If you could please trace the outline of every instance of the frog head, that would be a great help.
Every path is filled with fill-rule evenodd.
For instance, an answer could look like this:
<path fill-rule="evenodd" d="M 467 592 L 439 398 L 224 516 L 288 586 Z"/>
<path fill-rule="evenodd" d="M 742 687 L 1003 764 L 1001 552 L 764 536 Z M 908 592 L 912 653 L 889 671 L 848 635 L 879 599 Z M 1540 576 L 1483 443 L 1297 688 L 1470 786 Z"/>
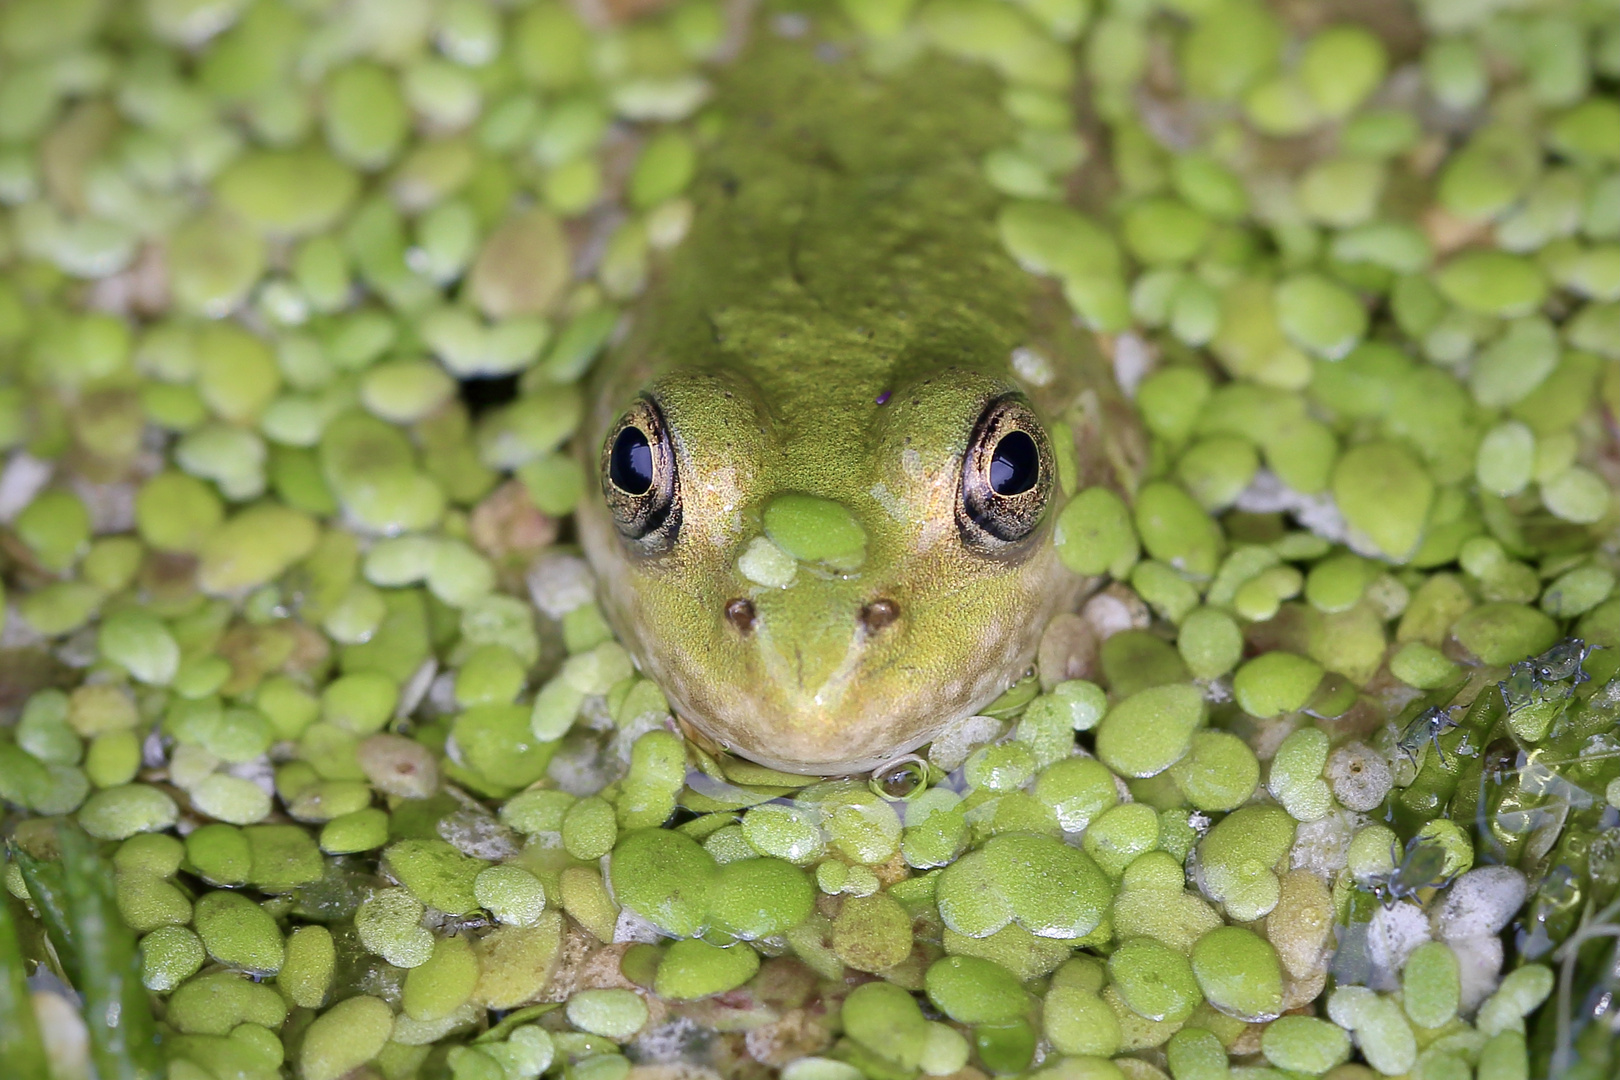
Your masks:
<path fill-rule="evenodd" d="M 1073 601 L 1080 582 L 1060 565 L 1050 540 L 1057 484 L 1051 437 L 1033 405 L 1014 385 L 985 371 L 932 367 L 875 390 L 868 379 L 806 391 L 789 371 L 760 386 L 758 373 L 720 367 L 669 371 L 599 411 L 593 441 L 601 495 L 580 510 L 582 540 L 598 572 L 606 614 L 646 674 L 659 682 L 682 717 L 726 749 L 778 769 L 825 774 L 864 770 L 914 748 L 994 698 L 1026 670 L 1050 614 Z"/>

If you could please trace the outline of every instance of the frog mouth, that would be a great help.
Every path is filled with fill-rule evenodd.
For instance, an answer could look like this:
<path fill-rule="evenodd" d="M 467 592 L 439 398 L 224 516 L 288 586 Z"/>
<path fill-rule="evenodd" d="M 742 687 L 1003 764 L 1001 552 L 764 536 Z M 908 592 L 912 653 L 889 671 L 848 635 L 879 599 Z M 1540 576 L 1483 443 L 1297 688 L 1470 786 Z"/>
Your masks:
<path fill-rule="evenodd" d="M 937 704 L 915 689 L 896 701 L 886 678 L 901 661 L 891 650 L 903 652 L 905 623 L 898 602 L 881 597 L 853 603 L 847 596 L 787 612 L 778 608 L 773 625 L 771 603 L 761 602 L 739 635 L 745 659 L 724 686 L 686 687 L 698 691 L 681 709 L 685 721 L 730 751 L 771 767 L 793 772 L 828 775 L 863 770 L 894 755 L 897 740 L 920 745 L 933 731 L 919 731 L 924 717 L 934 718 Z"/>

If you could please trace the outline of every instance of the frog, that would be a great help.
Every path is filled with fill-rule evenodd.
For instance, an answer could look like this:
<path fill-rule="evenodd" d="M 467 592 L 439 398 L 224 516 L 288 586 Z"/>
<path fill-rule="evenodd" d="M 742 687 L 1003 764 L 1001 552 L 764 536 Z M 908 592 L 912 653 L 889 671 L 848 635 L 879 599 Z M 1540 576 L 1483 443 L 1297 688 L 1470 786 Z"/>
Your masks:
<path fill-rule="evenodd" d="M 579 511 L 579 538 L 597 577 L 604 614 L 644 674 L 658 681 L 685 728 L 706 746 L 790 773 L 830 775 L 871 771 L 974 714 L 1029 671 L 1045 626 L 1099 583 L 1066 568 L 1053 543 L 1057 511 L 1079 485 L 1131 483 L 1134 420 L 1095 335 L 1079 325 L 1056 285 L 1018 265 L 999 241 L 996 216 L 1008 199 L 985 179 L 983 156 L 1015 137 L 996 73 L 961 59 L 927 54 L 875 73 L 854 48 L 815 34 L 763 34 L 724 70 L 699 130 L 703 143 L 688 234 L 659 267 L 594 378 L 580 444 L 592 491 Z"/>

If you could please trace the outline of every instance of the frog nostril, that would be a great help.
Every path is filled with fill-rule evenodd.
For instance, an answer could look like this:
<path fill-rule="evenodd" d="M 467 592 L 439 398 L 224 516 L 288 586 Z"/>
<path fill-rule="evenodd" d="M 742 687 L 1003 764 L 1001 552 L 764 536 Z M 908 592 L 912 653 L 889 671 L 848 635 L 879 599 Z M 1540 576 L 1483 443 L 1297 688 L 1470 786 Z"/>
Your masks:
<path fill-rule="evenodd" d="M 755 605 L 749 600 L 742 598 L 736 598 L 727 602 L 724 609 L 727 620 L 731 622 L 740 633 L 746 634 L 752 631 L 756 617 Z"/>
<path fill-rule="evenodd" d="M 899 607 L 893 600 L 881 598 L 862 606 L 860 613 L 860 621 L 868 633 L 875 633 L 894 623 L 899 617 Z"/>

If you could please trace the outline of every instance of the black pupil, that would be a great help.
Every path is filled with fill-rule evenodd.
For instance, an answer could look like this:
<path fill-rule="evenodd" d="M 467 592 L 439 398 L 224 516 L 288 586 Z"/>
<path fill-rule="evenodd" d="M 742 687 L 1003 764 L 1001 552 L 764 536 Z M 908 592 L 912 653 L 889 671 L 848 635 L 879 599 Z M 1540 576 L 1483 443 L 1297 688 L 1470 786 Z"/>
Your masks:
<path fill-rule="evenodd" d="M 1028 491 L 1035 486 L 1038 477 L 1039 457 L 1036 445 L 1030 435 L 1022 431 L 1013 431 L 1003 436 L 996 445 L 990 465 L 989 478 L 992 491 L 1000 496 L 1014 496 Z"/>
<path fill-rule="evenodd" d="M 615 440 L 610 457 L 609 469 L 610 479 L 616 487 L 630 495 L 637 496 L 645 494 L 651 489 L 653 482 L 653 452 L 646 435 L 640 428 L 629 426 L 620 431 Z"/>

